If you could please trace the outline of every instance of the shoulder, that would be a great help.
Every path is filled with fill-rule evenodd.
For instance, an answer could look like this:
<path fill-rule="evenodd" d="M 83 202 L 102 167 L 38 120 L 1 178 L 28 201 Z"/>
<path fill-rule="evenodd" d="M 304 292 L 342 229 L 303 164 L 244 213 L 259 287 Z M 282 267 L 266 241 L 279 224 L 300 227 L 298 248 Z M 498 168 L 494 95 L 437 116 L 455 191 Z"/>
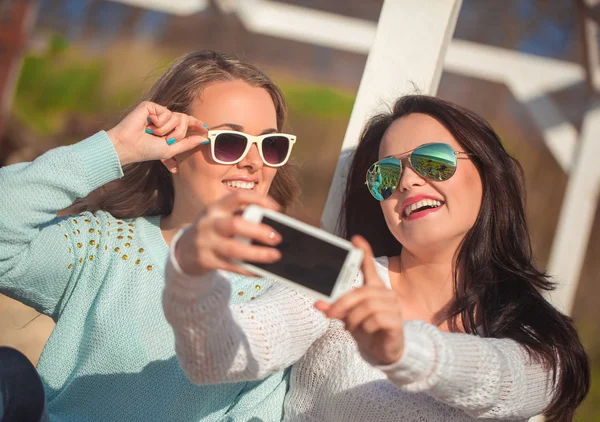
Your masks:
<path fill-rule="evenodd" d="M 71 225 L 69 229 L 74 230 L 72 250 L 76 255 L 76 263 L 93 262 L 94 266 L 102 269 L 96 271 L 110 271 L 116 274 L 122 271 L 140 271 L 153 277 L 157 275 L 162 276 L 163 271 L 156 271 L 162 264 L 168 253 L 168 247 L 164 241 L 160 231 L 155 228 L 157 223 L 154 218 L 149 220 L 145 217 L 126 219 L 118 218 L 105 211 L 85 212 L 68 218 Z"/>
<path fill-rule="evenodd" d="M 376 270 L 379 276 L 387 287 L 391 288 L 389 277 L 388 268 L 388 258 L 385 256 L 374 258 L 374 262 Z M 354 280 L 352 284 L 352 288 L 357 288 L 363 286 L 364 282 L 362 271 L 359 270 L 356 275 Z"/>
<path fill-rule="evenodd" d="M 389 264 L 388 257 L 386 256 L 380 256 L 382 257 L 378 257 L 374 258 L 374 262 L 378 273 L 385 271 L 386 275 L 388 268 Z"/>
<path fill-rule="evenodd" d="M 108 212 L 104 211 L 100 211 L 92 212 L 86 211 L 75 215 L 64 216 L 58 219 L 57 220 L 60 226 L 65 225 L 76 231 L 77 234 L 82 234 L 86 233 L 89 235 L 108 236 L 111 231 L 115 233 L 120 232 L 126 232 L 127 227 L 132 227 L 131 223 L 125 220 L 118 219 Z"/>
<path fill-rule="evenodd" d="M 118 219 L 108 212 L 102 211 L 90 212 L 86 211 L 76 215 L 72 215 L 61 218 L 58 225 L 65 229 L 65 236 L 71 238 L 76 248 L 85 250 L 90 249 L 87 252 L 91 254 L 92 249 L 101 249 L 105 251 L 112 250 L 117 253 L 124 247 L 129 247 L 130 243 L 133 239 L 133 224 L 126 220 Z"/>

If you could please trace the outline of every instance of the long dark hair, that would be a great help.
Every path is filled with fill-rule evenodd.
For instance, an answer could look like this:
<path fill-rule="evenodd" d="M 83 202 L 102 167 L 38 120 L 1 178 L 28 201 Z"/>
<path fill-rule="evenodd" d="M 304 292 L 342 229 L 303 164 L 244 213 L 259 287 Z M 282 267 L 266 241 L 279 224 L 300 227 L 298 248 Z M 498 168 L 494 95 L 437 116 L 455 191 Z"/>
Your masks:
<path fill-rule="evenodd" d="M 351 165 L 339 225 L 345 237 L 360 233 L 370 242 L 377 256 L 394 256 L 400 254 L 401 246 L 388 229 L 379 202 L 372 199 L 364 184 L 365 174 L 370 165 L 378 159 L 379 146 L 384 133 L 395 120 L 413 113 L 421 113 L 433 117 L 449 131 L 465 151 L 473 154 L 472 160 L 480 175 L 484 187 L 481 208 L 474 225 L 466 235 L 456 255 L 454 266 L 455 295 L 453 301 L 435 317 L 436 324 L 447 320 L 452 331 L 457 331 L 460 323 L 466 333 L 477 335 L 477 326 L 481 325 L 485 337 L 510 338 L 525 346 L 530 354 L 540 359 L 553 369 L 556 384 L 553 399 L 544 414 L 552 421 L 571 421 L 575 410 L 589 391 L 590 375 L 589 362 L 572 320 L 558 311 L 542 297 L 541 291 L 554 289 L 554 284 L 545 273 L 535 268 L 529 234 L 524 211 L 524 177 L 521 165 L 506 152 L 498 136 L 487 122 L 475 113 L 452 103 L 431 96 L 413 95 L 400 98 L 389 112 L 374 116 L 365 127 Z"/>
<path fill-rule="evenodd" d="M 264 73 L 256 67 L 235 57 L 213 51 L 205 50 L 187 54 L 174 61 L 165 72 L 155 83 L 143 99 L 161 104 L 172 111 L 189 114 L 193 103 L 210 83 L 220 81 L 241 80 L 252 86 L 265 89 L 270 95 L 276 110 L 277 129 L 282 131 L 287 115 L 287 107 L 283 94 L 277 85 Z M 119 218 L 129 218 L 156 215 L 167 215 L 171 213 L 174 201 L 174 191 L 171 175 L 160 161 L 147 161 L 124 166 L 122 178 L 106 185 L 84 198 L 77 201 L 68 211 L 75 212 L 104 210 Z M 278 170 L 268 193 L 286 210 L 295 203 L 300 192 L 294 160 L 290 160 Z"/>

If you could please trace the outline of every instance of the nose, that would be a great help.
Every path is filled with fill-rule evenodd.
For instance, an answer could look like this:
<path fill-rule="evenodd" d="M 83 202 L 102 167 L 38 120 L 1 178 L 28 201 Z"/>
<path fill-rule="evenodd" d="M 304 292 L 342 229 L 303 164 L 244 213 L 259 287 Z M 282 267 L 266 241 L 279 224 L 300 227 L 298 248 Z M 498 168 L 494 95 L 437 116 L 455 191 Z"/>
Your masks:
<path fill-rule="evenodd" d="M 403 164 L 403 171 L 398 185 L 401 192 L 405 192 L 410 190 L 410 189 L 418 186 L 422 186 L 425 184 L 425 180 L 419 175 L 408 165 L 404 166 Z"/>
<path fill-rule="evenodd" d="M 259 152 L 256 144 L 253 144 L 250 149 L 246 155 L 237 165 L 240 168 L 246 168 L 250 171 L 253 172 L 263 167 L 263 162 Z"/>

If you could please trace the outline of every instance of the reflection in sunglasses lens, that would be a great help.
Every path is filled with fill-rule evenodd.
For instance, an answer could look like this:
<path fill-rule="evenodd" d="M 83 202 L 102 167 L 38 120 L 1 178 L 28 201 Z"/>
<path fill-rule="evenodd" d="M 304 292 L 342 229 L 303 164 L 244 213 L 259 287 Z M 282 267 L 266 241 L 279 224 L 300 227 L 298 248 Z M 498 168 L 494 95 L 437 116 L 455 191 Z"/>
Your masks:
<path fill-rule="evenodd" d="M 454 173 L 456 169 L 456 156 L 452 148 L 446 144 L 433 144 L 426 145 L 415 150 L 410 157 L 410 162 L 413 167 L 421 176 L 431 180 L 440 181 L 448 180 Z"/>
<path fill-rule="evenodd" d="M 435 143 L 422 146 L 414 150 L 408 157 L 413 170 L 422 177 L 430 180 L 439 181 L 444 181 L 450 179 L 454 174 L 456 170 L 457 159 L 454 150 L 450 145 L 442 143 Z M 402 162 L 397 157 L 387 157 L 373 164 L 367 171 L 366 184 L 372 196 L 381 201 L 390 198 L 398 186 L 402 173 Z"/>
<path fill-rule="evenodd" d="M 401 171 L 401 162 L 395 158 L 386 158 L 374 164 L 370 168 L 367 173 L 367 185 L 372 195 L 379 200 L 384 200 L 389 198 L 394 192 L 397 186 Z"/>
<path fill-rule="evenodd" d="M 290 143 L 288 138 L 283 136 L 271 136 L 264 139 L 262 143 L 262 151 L 265 161 L 269 164 L 277 165 L 283 162 L 288 155 Z"/>
<path fill-rule="evenodd" d="M 225 133 L 217 135 L 215 142 L 214 151 L 216 159 L 226 162 L 232 162 L 240 158 L 246 149 L 247 143 L 247 139 L 245 136 L 238 134 Z"/>

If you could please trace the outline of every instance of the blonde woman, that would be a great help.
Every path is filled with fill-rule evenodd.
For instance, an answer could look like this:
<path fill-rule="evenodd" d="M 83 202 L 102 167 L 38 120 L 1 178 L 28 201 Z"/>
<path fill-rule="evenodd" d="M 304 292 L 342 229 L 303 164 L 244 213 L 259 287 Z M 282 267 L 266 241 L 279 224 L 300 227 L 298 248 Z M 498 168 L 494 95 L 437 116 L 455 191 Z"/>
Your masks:
<path fill-rule="evenodd" d="M 293 169 L 287 161 L 296 137 L 282 132 L 287 110 L 280 90 L 267 76 L 252 65 L 223 54 L 205 51 L 182 56 L 160 77 L 144 100 L 116 126 L 71 146 L 54 149 L 30 163 L 22 163 L 0 169 L 1 194 L 6 199 L 0 202 L 0 292 L 32 306 L 57 321 L 37 367 L 44 390 L 25 360 L 18 358 L 12 350 L 0 351 L 0 358 L 12 362 L 1 371 L 0 419 L 34 420 L 89 421 L 213 421 L 280 420 L 288 375 L 281 369 L 264 380 L 204 387 L 192 384 L 183 374 L 176 359 L 173 334 L 162 312 L 161 299 L 164 283 L 164 265 L 174 233 L 193 222 L 212 203 L 226 197 L 241 203 L 250 202 L 283 209 L 295 200 L 297 188 Z M 235 303 L 246 301 L 268 289 L 270 281 L 231 275 L 235 293 L 230 299 Z M 82 214 L 56 218 L 57 211 L 70 206 L 76 199 Z M 31 391 L 19 389 L 25 379 L 33 386 Z M 104 194 L 86 196 L 105 184 Z"/>

